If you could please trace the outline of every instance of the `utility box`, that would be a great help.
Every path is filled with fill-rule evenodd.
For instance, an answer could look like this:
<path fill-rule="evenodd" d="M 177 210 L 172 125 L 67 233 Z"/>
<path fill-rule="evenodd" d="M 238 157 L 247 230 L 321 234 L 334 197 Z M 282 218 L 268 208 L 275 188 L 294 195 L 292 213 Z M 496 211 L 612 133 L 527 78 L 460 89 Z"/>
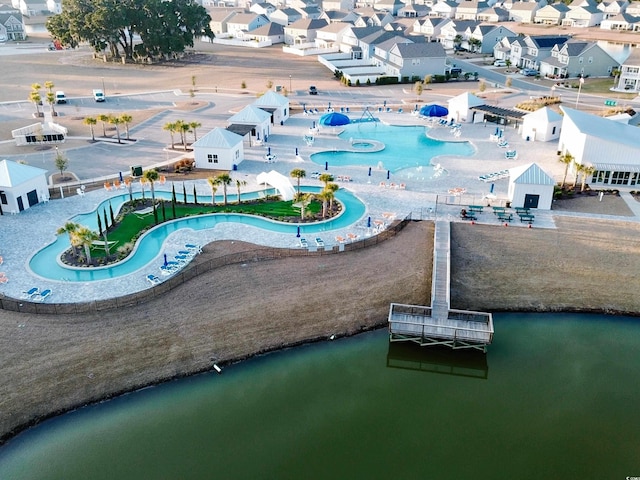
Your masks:
<path fill-rule="evenodd" d="M 140 166 L 131 166 L 131 175 L 134 177 L 138 177 L 142 176 L 142 167 Z"/>

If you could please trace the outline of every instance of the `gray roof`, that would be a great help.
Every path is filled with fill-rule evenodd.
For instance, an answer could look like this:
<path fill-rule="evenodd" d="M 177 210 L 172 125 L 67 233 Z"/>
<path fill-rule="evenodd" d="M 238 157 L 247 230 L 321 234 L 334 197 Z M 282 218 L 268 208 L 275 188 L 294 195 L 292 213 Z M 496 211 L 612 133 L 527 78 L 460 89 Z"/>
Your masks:
<path fill-rule="evenodd" d="M 437 42 L 430 42 L 427 43 L 398 44 L 397 47 L 400 54 L 404 59 L 411 58 L 438 57 L 446 57 L 445 51 L 441 43 Z"/>
<path fill-rule="evenodd" d="M 556 181 L 535 163 L 533 163 L 509 169 L 510 178 L 512 183 L 520 184 L 539 185 L 555 185 Z"/>
<path fill-rule="evenodd" d="M 0 187 L 5 187 L 9 188 L 17 186 L 40 176 L 46 176 L 47 170 L 36 167 L 7 160 L 2 160 L 0 163 Z"/>
<path fill-rule="evenodd" d="M 640 131 L 638 127 L 625 124 L 601 117 L 561 106 L 560 108 L 564 113 L 566 118 L 570 119 L 582 133 L 596 138 L 600 138 L 605 140 L 627 145 L 640 151 Z"/>
<path fill-rule="evenodd" d="M 223 128 L 216 127 L 196 141 L 192 146 L 196 148 L 232 148 L 243 141 L 243 137 Z"/>

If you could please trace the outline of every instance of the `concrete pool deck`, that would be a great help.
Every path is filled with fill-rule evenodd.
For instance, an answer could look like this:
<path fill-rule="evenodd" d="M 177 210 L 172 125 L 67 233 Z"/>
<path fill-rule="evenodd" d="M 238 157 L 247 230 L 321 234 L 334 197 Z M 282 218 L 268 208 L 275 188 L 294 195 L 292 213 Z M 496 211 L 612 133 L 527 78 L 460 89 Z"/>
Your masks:
<path fill-rule="evenodd" d="M 336 236 L 347 238 L 349 233 L 364 237 L 374 233 L 367 225 L 367 220 L 390 222 L 383 214 L 392 213 L 395 219 L 405 218 L 458 221 L 461 207 L 470 204 L 487 204 L 485 197 L 491 185 L 479 180 L 478 176 L 534 162 L 560 182 L 564 173 L 564 165 L 558 162 L 556 153 L 557 143 L 527 142 L 517 135 L 517 130 L 509 128 L 504 132 L 511 148 L 518 151 L 518 159 L 505 159 L 504 150 L 489 138 L 496 125 L 463 125 L 460 137 L 454 137 L 448 127 L 433 126 L 428 134 L 434 138 L 449 141 L 470 141 L 476 152 L 472 157 L 439 157 L 432 162 L 440 164 L 445 173 L 431 180 L 395 180 L 406 185 L 404 190 L 379 187 L 380 182 L 394 182 L 394 175 L 387 181 L 387 172 L 374 167 L 369 177 L 369 166 L 329 167 L 328 173 L 351 177 L 351 182 L 336 182 L 351 191 L 364 202 L 366 209 L 364 216 L 349 227 L 325 232 L 321 235 L 328 249 L 337 244 Z M 150 288 L 146 275 L 158 273 L 165 253 L 170 258 L 187 243 L 207 244 L 217 240 L 236 240 L 278 248 L 297 248 L 299 242 L 295 235 L 272 232 L 240 224 L 225 223 L 205 231 L 181 230 L 170 235 L 162 248 L 147 267 L 125 276 L 114 279 L 89 282 L 73 282 L 40 278 L 30 271 L 28 264 L 31 255 L 55 240 L 55 231 L 73 216 L 93 210 L 101 202 L 115 194 L 101 189 L 86 194 L 40 204 L 17 215 L 0 216 L 0 254 L 5 261 L 0 268 L 9 278 L 8 283 L 0 286 L 1 293 L 9 297 L 20 298 L 22 292 L 34 287 L 53 290 L 53 294 L 48 301 L 59 303 L 83 302 L 116 297 Z M 267 145 L 245 149 L 245 159 L 231 177 L 246 180 L 248 184 L 242 192 L 260 189 L 255 176 L 264 171 L 275 170 L 287 176 L 292 169 L 301 168 L 307 171 L 306 185 L 322 185 L 308 175 L 313 171 L 324 172 L 323 167 L 308 159 L 312 153 L 335 149 L 335 136 L 340 132 L 340 128 L 320 128 L 312 146 L 306 146 L 303 136 L 321 115 L 295 115 L 283 126 L 274 126 L 268 145 L 278 161 L 270 164 L 264 161 Z M 408 113 L 376 113 L 383 123 L 402 125 L 422 125 L 428 122 Z M 556 228 L 552 217 L 563 213 L 556 211 L 537 211 L 534 228 Z M 495 205 L 506 202 L 508 179 L 495 181 L 494 194 L 498 197 L 490 202 Z M 486 211 L 478 216 L 477 223 L 502 225 L 493 214 Z M 626 201 L 635 217 L 620 217 L 626 221 L 639 221 L 640 209 L 635 201 Z M 211 195 L 205 179 L 187 182 L 196 185 L 199 194 Z M 527 228 L 527 224 L 515 221 L 510 225 L 516 228 Z M 448 191 L 464 188 L 465 194 L 455 196 Z M 158 190 L 171 190 L 171 183 L 156 186 Z M 234 189 L 229 189 L 230 202 L 234 199 Z M 357 118 L 362 112 L 351 112 L 352 119 Z M 307 239 L 312 244 L 315 236 Z M 297 147 L 299 156 L 294 155 Z"/>

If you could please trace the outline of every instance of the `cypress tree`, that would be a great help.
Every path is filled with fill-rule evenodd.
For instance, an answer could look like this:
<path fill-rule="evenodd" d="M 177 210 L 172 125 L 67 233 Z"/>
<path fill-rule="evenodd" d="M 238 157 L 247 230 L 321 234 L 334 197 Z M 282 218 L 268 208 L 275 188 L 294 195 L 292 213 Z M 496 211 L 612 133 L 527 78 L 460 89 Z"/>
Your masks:
<path fill-rule="evenodd" d="M 97 221 L 99 233 L 100 236 L 102 236 L 102 223 L 101 218 L 98 211 L 96 212 L 97 216 Z"/>
<path fill-rule="evenodd" d="M 111 221 L 111 225 L 114 225 L 115 223 L 115 219 L 113 210 L 111 202 L 109 202 L 110 217 Z"/>
<path fill-rule="evenodd" d="M 161 205 L 163 221 L 166 222 L 167 218 L 166 219 L 165 202 L 163 201 L 162 200 Z"/>
<path fill-rule="evenodd" d="M 107 216 L 106 209 L 103 209 L 104 225 L 104 229 L 107 230 L 109 225 Z"/>
<path fill-rule="evenodd" d="M 186 187 L 183 181 L 183 194 L 184 202 L 185 206 L 187 204 L 187 200 Z"/>
<path fill-rule="evenodd" d="M 194 204 L 197 205 L 198 203 L 197 199 L 196 188 L 195 184 L 194 183 L 193 190 Z"/>

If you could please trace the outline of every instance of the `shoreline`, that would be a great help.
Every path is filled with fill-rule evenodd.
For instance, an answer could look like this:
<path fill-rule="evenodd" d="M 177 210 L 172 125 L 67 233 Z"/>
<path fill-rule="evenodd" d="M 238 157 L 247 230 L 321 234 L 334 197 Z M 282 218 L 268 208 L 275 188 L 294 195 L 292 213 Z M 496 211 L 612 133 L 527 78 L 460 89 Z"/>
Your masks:
<path fill-rule="evenodd" d="M 400 234 L 375 246 L 345 254 L 316 257 L 296 257 L 225 266 L 203 274 L 142 305 L 88 315 L 21 314 L 8 311 L 0 323 L 1 343 L 7 376 L 0 381 L 0 388 L 11 393 L 0 401 L 0 446 L 30 427 L 52 417 L 131 392 L 184 377 L 212 371 L 214 363 L 223 366 L 282 349 L 336 337 L 350 336 L 386 326 L 389 302 L 429 304 L 433 238 L 433 223 L 412 221 Z M 640 265 L 635 239 L 640 231 L 640 224 L 557 217 L 559 230 L 508 229 L 487 225 L 452 224 L 452 308 L 462 307 L 494 312 L 595 313 L 635 317 L 640 315 L 640 302 L 633 297 L 638 281 L 633 277 Z M 597 276 L 585 267 L 589 280 L 583 282 L 583 275 L 565 275 L 562 258 L 570 265 L 587 257 L 599 272 Z M 529 259 L 527 266 L 517 265 L 517 259 L 522 259 L 522 245 L 540 249 L 539 254 Z M 210 246 L 218 253 L 227 248 L 252 248 L 239 242 L 216 242 Z M 593 240 L 580 249 L 575 248 L 575 227 Z M 614 236 L 625 251 L 609 252 L 610 242 Z M 516 264 L 499 276 L 505 262 Z M 33 333 L 30 343 L 25 341 L 25 331 Z M 206 288 L 215 293 L 210 298 L 202 293 Z M 611 282 L 610 275 L 624 279 L 620 282 Z M 556 291 L 555 285 L 563 285 L 566 292 Z M 542 277 L 536 269 L 544 269 L 548 276 Z M 361 279 L 367 279 L 367 288 L 363 291 Z M 530 282 L 534 278 L 545 278 L 545 282 Z M 212 315 L 211 311 L 224 311 L 225 315 Z M 520 271 L 531 271 L 531 275 L 519 276 Z M 597 302 L 585 302 L 584 298 L 597 298 Z M 28 326 L 15 329 L 16 322 Z M 483 293 L 488 286 L 491 294 Z"/>

